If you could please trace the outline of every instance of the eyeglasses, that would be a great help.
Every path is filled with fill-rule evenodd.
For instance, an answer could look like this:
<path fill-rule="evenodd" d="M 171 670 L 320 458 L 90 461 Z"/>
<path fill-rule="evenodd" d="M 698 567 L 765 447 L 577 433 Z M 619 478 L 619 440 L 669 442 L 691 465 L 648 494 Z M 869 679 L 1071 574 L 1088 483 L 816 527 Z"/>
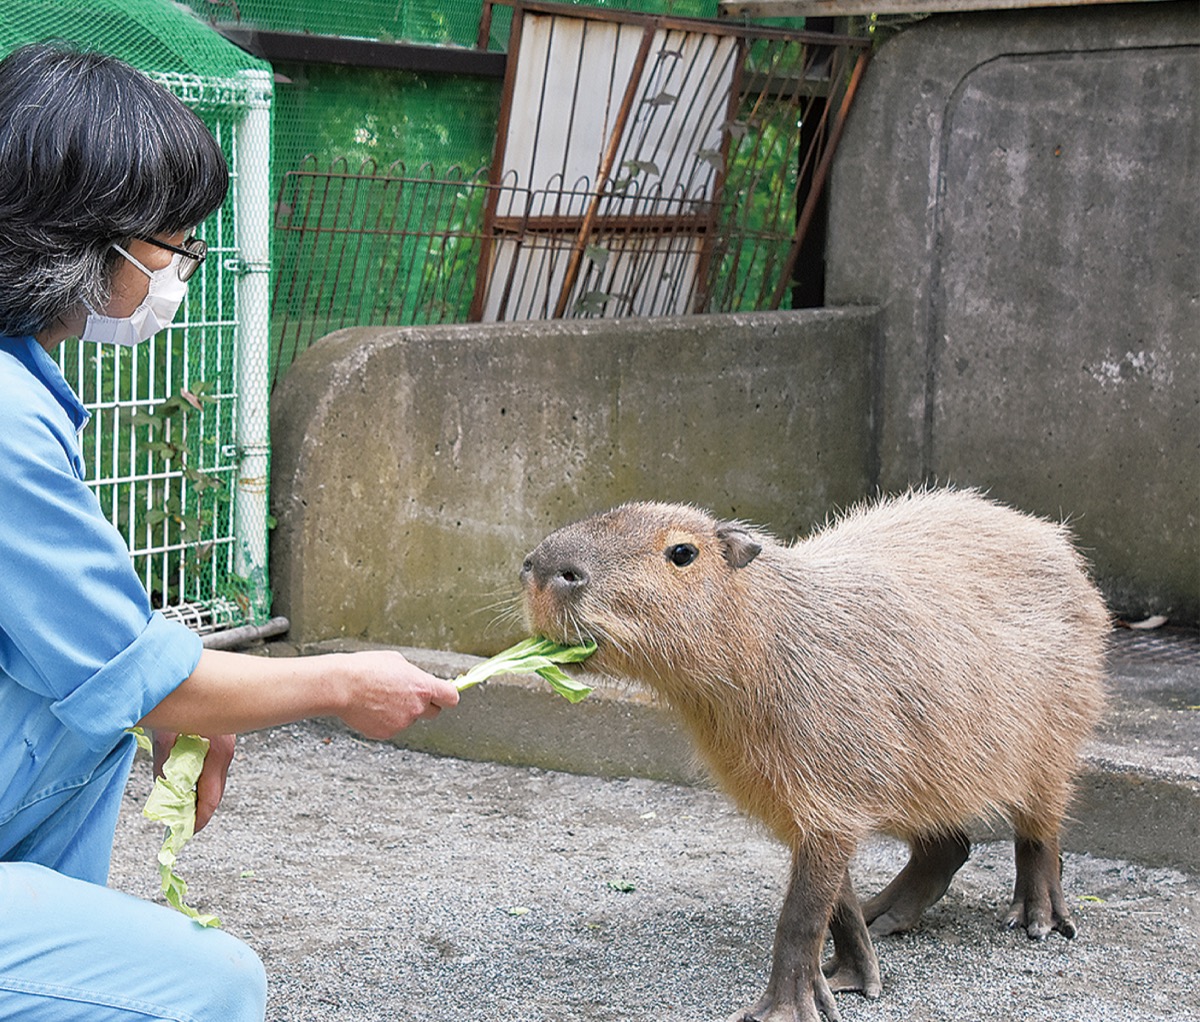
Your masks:
<path fill-rule="evenodd" d="M 171 244 L 150 236 L 134 236 L 139 240 L 182 256 L 178 266 L 178 276 L 181 281 L 188 281 L 205 259 L 208 247 L 206 242 L 193 236 L 186 238 L 181 246 Z"/>

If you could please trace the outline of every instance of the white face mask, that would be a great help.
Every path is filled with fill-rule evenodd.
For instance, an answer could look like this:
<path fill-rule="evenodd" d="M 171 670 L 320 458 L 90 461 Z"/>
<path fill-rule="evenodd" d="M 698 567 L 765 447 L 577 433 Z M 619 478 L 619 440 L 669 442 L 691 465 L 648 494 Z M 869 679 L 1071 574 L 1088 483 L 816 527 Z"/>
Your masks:
<path fill-rule="evenodd" d="M 80 340 L 113 344 L 131 347 L 140 344 L 171 324 L 187 292 L 187 282 L 179 280 L 179 264 L 182 256 L 176 253 L 167 267 L 151 271 L 117 244 L 111 246 L 147 276 L 150 282 L 146 297 L 128 317 L 108 317 L 89 310 Z"/>

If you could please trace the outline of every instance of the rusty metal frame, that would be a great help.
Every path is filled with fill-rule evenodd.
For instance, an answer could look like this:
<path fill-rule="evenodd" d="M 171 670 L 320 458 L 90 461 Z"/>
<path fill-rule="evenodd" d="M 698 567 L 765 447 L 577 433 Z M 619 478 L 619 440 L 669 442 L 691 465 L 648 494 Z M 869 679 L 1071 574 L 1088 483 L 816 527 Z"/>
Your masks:
<path fill-rule="evenodd" d="M 751 42 L 762 39 L 859 52 L 808 191 L 803 199 L 789 250 L 778 270 L 769 307 L 778 308 L 791 282 L 799 254 L 811 225 L 854 94 L 870 56 L 870 40 L 853 36 L 759 28 L 687 18 L 517 0 L 483 0 L 478 45 L 487 46 L 494 5 L 512 7 L 507 66 L 490 181 L 498 187 L 513 114 L 512 108 L 524 12 L 643 26 L 641 43 L 618 109 L 617 120 L 601 159 L 584 216 L 537 216 L 527 207 L 524 217 L 498 216 L 499 188 L 492 190 L 483 214 L 482 247 L 470 319 L 482 320 L 493 280 L 498 241 L 503 237 L 516 241 L 499 308 L 501 317 L 507 311 L 524 231 L 531 235 L 570 233 L 573 223 L 576 237 L 552 313 L 555 318 L 566 315 L 590 240 L 603 231 L 639 232 L 636 216 L 619 221 L 600 213 L 654 36 L 662 29 L 736 38 L 737 56 L 727 110 L 727 124 L 735 121 L 744 86 L 764 77 L 762 72 L 747 73 L 746 64 Z M 722 193 L 726 185 L 731 147 L 729 132 L 721 132 L 720 165 L 713 186 L 714 200 L 697 216 L 673 222 L 671 233 L 687 233 L 698 239 L 700 246 L 691 302 L 696 311 L 708 308 Z M 665 221 L 652 229 L 668 234 Z M 785 87 L 773 82 L 768 87 L 780 93 Z"/>

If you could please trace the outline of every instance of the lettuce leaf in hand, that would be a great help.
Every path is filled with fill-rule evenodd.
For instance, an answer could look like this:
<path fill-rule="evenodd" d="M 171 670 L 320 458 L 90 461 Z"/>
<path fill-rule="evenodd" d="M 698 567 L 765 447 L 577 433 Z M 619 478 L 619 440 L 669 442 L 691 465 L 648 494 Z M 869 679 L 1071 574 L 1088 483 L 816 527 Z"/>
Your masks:
<path fill-rule="evenodd" d="M 196 810 L 196 786 L 209 746 L 209 740 L 200 736 L 180 734 L 163 766 L 163 775 L 155 778 L 154 787 L 143 810 L 143 815 L 154 821 L 163 823 L 168 829 L 157 857 L 164 896 L 172 907 L 205 926 L 220 926 L 216 915 L 199 912 L 186 902 L 187 884 L 175 871 L 175 864 L 179 853 L 194 834 Z M 140 728 L 134 730 L 141 748 L 150 751 L 151 741 Z"/>
<path fill-rule="evenodd" d="M 571 702 L 579 702 L 592 692 L 590 687 L 572 678 L 557 665 L 581 662 L 595 652 L 597 645 L 590 640 L 582 645 L 571 646 L 560 644 L 544 638 L 530 638 L 522 641 L 472 668 L 454 680 L 459 692 L 497 675 L 509 673 L 536 673 L 548 682 L 555 691 Z"/>

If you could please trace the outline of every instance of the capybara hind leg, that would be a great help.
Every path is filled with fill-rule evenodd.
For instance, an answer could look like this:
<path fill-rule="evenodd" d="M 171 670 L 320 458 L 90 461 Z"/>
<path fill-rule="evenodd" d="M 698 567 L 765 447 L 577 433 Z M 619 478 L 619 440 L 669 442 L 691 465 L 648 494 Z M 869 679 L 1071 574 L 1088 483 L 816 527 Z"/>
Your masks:
<path fill-rule="evenodd" d="M 944 895 L 954 875 L 969 857 L 970 842 L 966 834 L 958 829 L 922 838 L 912 841 L 909 861 L 897 876 L 878 895 L 864 903 L 862 911 L 872 935 L 879 936 L 905 931 L 915 926 L 924 910 Z"/>
<path fill-rule="evenodd" d="M 841 1022 L 841 1016 L 820 964 L 820 957 L 835 905 L 838 901 L 851 849 L 835 839 L 802 844 L 794 849 L 790 883 L 776 930 L 774 956 L 767 990 L 759 1000 L 731 1016 L 727 1022 L 818 1022 L 822 1013 L 828 1022 Z"/>
<path fill-rule="evenodd" d="M 1077 931 L 1068 911 L 1061 884 L 1061 858 L 1057 839 L 1041 840 L 1023 837 L 1019 833 L 1015 840 L 1016 878 L 1013 900 L 1005 921 L 1008 928 L 1024 928 L 1030 938 L 1042 940 L 1053 930 L 1069 939 L 1074 937 Z"/>
<path fill-rule="evenodd" d="M 870 999 L 878 998 L 882 991 L 878 962 L 862 913 L 859 901 L 854 891 L 847 871 L 843 878 L 842 886 L 830 920 L 830 931 L 834 945 L 834 955 L 822 967 L 831 991 L 836 992 L 858 991 Z"/>

